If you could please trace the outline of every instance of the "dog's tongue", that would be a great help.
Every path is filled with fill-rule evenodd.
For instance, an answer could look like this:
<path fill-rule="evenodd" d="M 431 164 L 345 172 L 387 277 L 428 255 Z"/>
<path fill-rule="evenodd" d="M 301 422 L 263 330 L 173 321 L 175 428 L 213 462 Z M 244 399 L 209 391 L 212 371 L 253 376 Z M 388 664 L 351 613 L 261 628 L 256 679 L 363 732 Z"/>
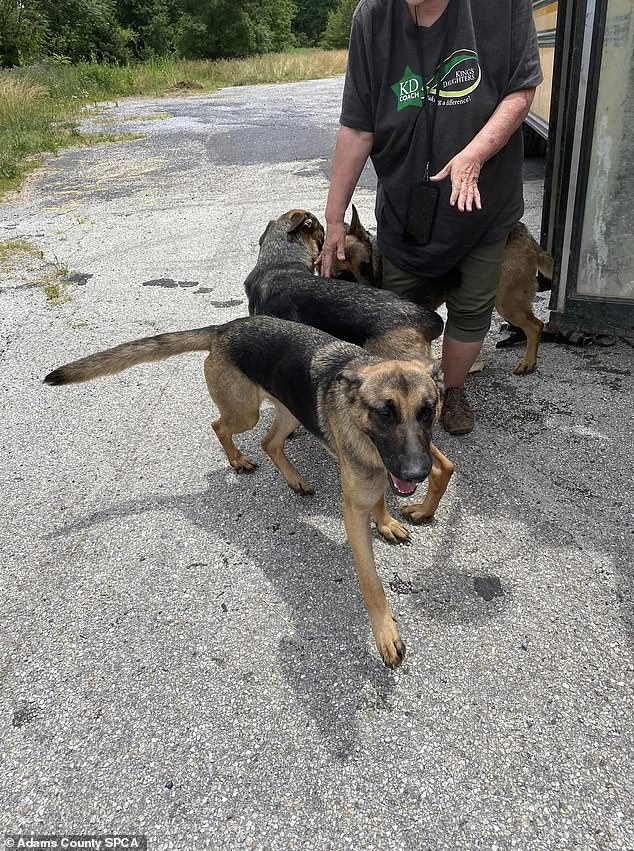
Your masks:
<path fill-rule="evenodd" d="M 399 479 L 392 474 L 388 472 L 388 476 L 393 487 L 396 492 L 401 495 L 406 496 L 413 494 L 417 488 L 417 483 L 409 482 Z"/>

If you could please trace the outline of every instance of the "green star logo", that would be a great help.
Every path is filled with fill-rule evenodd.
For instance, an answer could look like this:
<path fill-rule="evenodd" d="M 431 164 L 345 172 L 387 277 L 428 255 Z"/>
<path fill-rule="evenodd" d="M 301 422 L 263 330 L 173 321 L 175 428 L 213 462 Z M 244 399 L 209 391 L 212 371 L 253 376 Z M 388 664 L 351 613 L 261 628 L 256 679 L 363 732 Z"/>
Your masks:
<path fill-rule="evenodd" d="M 421 108 L 423 95 L 422 77 L 413 73 L 409 65 L 405 69 L 402 79 L 390 87 L 397 97 L 398 105 L 398 111 L 410 106 Z"/>

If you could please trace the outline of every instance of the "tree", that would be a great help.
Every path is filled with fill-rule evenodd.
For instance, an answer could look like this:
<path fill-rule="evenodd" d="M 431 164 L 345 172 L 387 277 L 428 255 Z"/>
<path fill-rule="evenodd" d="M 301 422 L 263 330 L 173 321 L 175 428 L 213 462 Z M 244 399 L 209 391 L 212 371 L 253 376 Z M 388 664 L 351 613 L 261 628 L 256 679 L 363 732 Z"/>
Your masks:
<path fill-rule="evenodd" d="M 245 7 L 248 31 L 250 36 L 251 52 L 255 53 L 278 52 L 289 49 L 294 45 L 293 22 L 296 12 L 295 0 L 247 0 Z"/>
<path fill-rule="evenodd" d="M 213 58 L 236 57 L 287 49 L 293 45 L 292 23 L 295 9 L 293 0 L 181 0 L 181 7 L 184 13 L 179 24 L 178 46 L 182 55 L 191 58 Z"/>
<path fill-rule="evenodd" d="M 37 0 L 37 4 L 47 23 L 48 53 L 63 56 L 74 62 L 81 60 L 118 61 L 124 62 L 132 56 L 131 43 L 134 37 L 132 32 L 119 25 L 116 13 L 115 0 Z"/>
<path fill-rule="evenodd" d="M 339 0 L 338 4 L 334 10 L 329 13 L 326 28 L 323 39 L 323 46 L 330 48 L 348 48 L 351 27 L 352 17 L 359 0 Z"/>
<path fill-rule="evenodd" d="M 297 11 L 293 27 L 298 43 L 303 46 L 313 46 L 320 43 L 326 27 L 329 12 L 333 10 L 338 0 L 296 0 Z"/>
<path fill-rule="evenodd" d="M 0 0 L 0 65 L 8 67 L 31 61 L 38 57 L 43 50 L 47 31 L 47 23 L 40 11 L 37 3 L 32 0 Z"/>
<path fill-rule="evenodd" d="M 175 0 L 117 0 L 117 12 L 119 24 L 134 33 L 132 50 L 136 58 L 144 59 L 167 54 L 174 51 L 177 31 L 177 20 L 181 13 Z"/>

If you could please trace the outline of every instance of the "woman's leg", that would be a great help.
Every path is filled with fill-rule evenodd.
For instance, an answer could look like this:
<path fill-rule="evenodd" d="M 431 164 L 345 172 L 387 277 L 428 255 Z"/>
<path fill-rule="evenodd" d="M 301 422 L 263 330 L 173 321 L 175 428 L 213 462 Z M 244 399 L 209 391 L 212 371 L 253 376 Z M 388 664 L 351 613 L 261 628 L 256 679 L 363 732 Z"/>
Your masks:
<path fill-rule="evenodd" d="M 499 284 L 502 259 L 506 243 L 506 237 L 493 244 L 478 246 L 468 253 L 460 262 L 461 280 L 459 284 L 448 290 L 446 299 L 448 316 L 443 341 L 443 369 L 446 393 L 441 422 L 446 431 L 453 434 L 467 434 L 473 429 L 474 415 L 464 390 L 465 380 L 480 351 L 491 322 L 491 317 Z"/>

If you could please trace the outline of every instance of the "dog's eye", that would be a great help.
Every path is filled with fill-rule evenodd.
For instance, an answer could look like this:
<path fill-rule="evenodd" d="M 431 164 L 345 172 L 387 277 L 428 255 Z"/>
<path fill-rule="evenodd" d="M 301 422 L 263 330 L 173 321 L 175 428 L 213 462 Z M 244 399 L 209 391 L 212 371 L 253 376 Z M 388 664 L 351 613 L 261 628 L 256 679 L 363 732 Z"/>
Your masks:
<path fill-rule="evenodd" d="M 381 408 L 377 408 L 376 411 L 377 415 L 384 421 L 391 422 L 397 419 L 397 414 L 396 407 L 395 403 L 391 400 L 387 400 Z"/>
<path fill-rule="evenodd" d="M 430 400 L 422 405 L 418 413 L 418 419 L 421 423 L 425 424 L 429 424 L 433 419 L 435 408 L 434 404 Z"/>

